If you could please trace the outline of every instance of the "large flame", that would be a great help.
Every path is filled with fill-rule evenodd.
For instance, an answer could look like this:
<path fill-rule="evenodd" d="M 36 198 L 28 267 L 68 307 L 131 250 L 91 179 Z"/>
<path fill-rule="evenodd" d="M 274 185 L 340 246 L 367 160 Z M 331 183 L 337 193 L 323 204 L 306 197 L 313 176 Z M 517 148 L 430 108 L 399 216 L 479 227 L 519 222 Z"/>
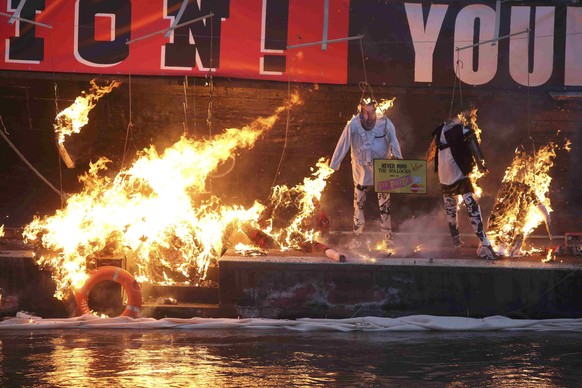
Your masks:
<path fill-rule="evenodd" d="M 56 298 L 63 298 L 69 287 L 79 288 L 87 278 L 87 265 L 93 258 L 105 256 L 127 258 L 129 269 L 138 281 L 197 283 L 205 279 L 206 271 L 211 260 L 219 258 L 223 249 L 225 232 L 257 219 L 264 207 L 258 203 L 248 210 L 238 206 L 223 206 L 217 198 L 206 191 L 206 180 L 209 174 L 239 149 L 252 147 L 258 138 L 272 126 L 285 109 L 301 102 L 297 94 L 293 94 L 290 101 L 277 109 L 273 115 L 260 118 L 241 129 L 232 128 L 210 139 L 199 141 L 183 138 L 160 154 L 152 147 L 145 149 L 131 167 L 110 178 L 103 174 L 108 160 L 102 159 L 91 165 L 90 171 L 80 178 L 84 186 L 83 191 L 68 198 L 65 208 L 48 217 L 34 219 L 24 230 L 24 239 L 41 245 L 42 254 L 37 260 L 40 265 L 51 268 L 57 285 Z"/>
<path fill-rule="evenodd" d="M 522 245 L 535 228 L 545 222 L 549 233 L 551 206 L 550 199 L 548 195 L 552 179 L 548 172 L 554 164 L 553 160 L 556 156 L 556 151 L 559 147 L 556 143 L 550 142 L 532 154 L 523 148 L 518 148 L 511 164 L 506 171 L 489 218 L 487 233 L 495 249 L 503 255 L 512 256 L 518 256 L 523 254 Z M 564 149 L 569 150 L 569 143 L 567 139 Z"/>
<path fill-rule="evenodd" d="M 62 111 L 56 116 L 55 121 L 54 128 L 59 144 L 65 143 L 65 137 L 75 133 L 80 133 L 82 127 L 88 123 L 88 114 L 95 106 L 97 101 L 102 97 L 110 92 L 121 84 L 119 81 L 112 81 L 109 85 L 99 86 L 96 84 L 95 79 L 90 81 L 91 87 L 88 93 L 85 92 L 80 96 L 75 99 L 74 103 Z"/>

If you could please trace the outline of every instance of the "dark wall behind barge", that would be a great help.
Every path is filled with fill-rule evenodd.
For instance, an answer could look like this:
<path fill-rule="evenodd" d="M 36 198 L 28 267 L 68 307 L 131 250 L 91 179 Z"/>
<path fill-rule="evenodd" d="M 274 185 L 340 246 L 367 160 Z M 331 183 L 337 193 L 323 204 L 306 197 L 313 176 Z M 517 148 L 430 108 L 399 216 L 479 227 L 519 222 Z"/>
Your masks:
<path fill-rule="evenodd" d="M 286 114 L 249 150 L 243 150 L 226 163 L 208 182 L 208 190 L 230 203 L 249 205 L 255 200 L 267 197 L 273 184 L 295 185 L 308 175 L 320 157 L 331 156 L 344 125 L 354 113 L 361 94 L 357 85 L 342 86 L 219 79 L 214 79 L 212 91 L 206 78 L 189 78 L 186 86 L 183 78 L 116 77 L 123 85 L 101 99 L 89 115 L 89 122 L 80 134 L 67 138 L 66 147 L 76 161 L 75 169 L 68 169 L 60 162 L 55 145 L 53 125 L 56 112 L 69 106 L 82 91 L 89 89 L 92 76 L 47 74 L 44 79 L 24 73 L 4 72 L 0 74 L 0 114 L 4 125 L 2 129 L 14 146 L 57 191 L 74 192 L 80 189 L 77 177 L 87 170 L 89 162 L 104 156 L 112 161 L 107 173 L 116 174 L 123 165 L 128 167 L 138 151 L 152 144 L 161 150 L 177 141 L 185 130 L 194 138 L 208 137 L 230 127 L 241 128 L 257 117 L 270 115 L 288 96 L 290 91 L 298 91 L 304 104 L 292 109 L 287 120 Z M 567 135 L 572 141 L 572 152 L 559 152 L 551 172 L 553 179 L 550 196 L 552 202 L 554 233 L 582 231 L 582 188 L 579 182 L 582 176 L 582 104 L 577 100 L 552 98 L 547 91 L 539 92 L 525 88 L 514 91 L 466 89 L 462 90 L 464 100 L 472 102 L 478 109 L 478 122 L 483 132 L 482 148 L 492 172 L 480 181 L 484 191 L 481 206 L 486 219 L 489 214 L 495 195 L 516 147 L 539 147 L 551 140 L 562 142 Z M 374 93 L 377 98 L 397 98 L 388 115 L 395 124 L 405 159 L 423 159 L 428 146 L 432 130 L 448 117 L 452 94 L 451 88 L 393 88 L 375 86 Z M 0 139 L 0 225 L 18 227 L 27 224 L 35 214 L 50 215 L 61 206 L 60 196 L 33 172 L 4 139 Z M 437 180 L 429 165 L 429 193 L 425 195 L 392 195 L 392 213 L 396 231 L 447 231 Z M 337 173 L 332 176 L 322 198 L 323 205 L 330 217 L 332 229 L 351 229 L 352 195 L 350 160 L 348 155 Z M 461 212 L 461 226 L 464 232 L 471 232 L 464 216 Z M 371 221 L 377 221 L 377 212 L 370 212 Z"/>

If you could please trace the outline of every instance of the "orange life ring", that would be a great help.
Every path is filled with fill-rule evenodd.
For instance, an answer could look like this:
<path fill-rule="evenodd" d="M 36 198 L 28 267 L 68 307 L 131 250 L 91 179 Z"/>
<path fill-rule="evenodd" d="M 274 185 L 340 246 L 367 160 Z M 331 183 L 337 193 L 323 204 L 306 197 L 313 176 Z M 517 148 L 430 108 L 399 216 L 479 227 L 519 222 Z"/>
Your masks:
<path fill-rule="evenodd" d="M 102 266 L 90 272 L 89 277 L 82 288 L 75 291 L 75 298 L 77 306 L 77 316 L 91 313 L 88 302 L 89 293 L 95 285 L 104 281 L 115 281 L 123 287 L 128 296 L 128 302 L 121 316 L 127 316 L 135 318 L 139 317 L 142 301 L 141 289 L 139 284 L 130 273 L 120 267 L 110 266 Z"/>

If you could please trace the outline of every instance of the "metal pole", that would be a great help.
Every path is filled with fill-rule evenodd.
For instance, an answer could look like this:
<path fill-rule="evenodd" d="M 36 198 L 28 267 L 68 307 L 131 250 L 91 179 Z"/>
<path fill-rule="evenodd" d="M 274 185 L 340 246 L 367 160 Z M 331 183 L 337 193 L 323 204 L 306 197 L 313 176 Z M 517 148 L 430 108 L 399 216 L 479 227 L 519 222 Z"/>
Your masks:
<path fill-rule="evenodd" d="M 287 46 L 287 49 L 317 45 L 319 45 L 325 43 L 333 43 L 352 40 L 362 39 L 364 35 L 358 35 L 358 36 L 342 38 L 329 40 L 321 41 L 317 42 L 305 43 L 294 45 Z"/>
<path fill-rule="evenodd" d="M 165 29 L 148 34 L 132 40 L 126 42 L 126 45 L 148 38 L 155 35 L 165 33 L 175 29 L 209 18 L 215 16 L 213 15 L 215 14 L 211 13 L 209 14 L 192 20 L 184 23 L 179 24 L 168 29 Z"/>
<path fill-rule="evenodd" d="M 327 49 L 328 31 L 329 11 L 329 0 L 324 0 L 324 9 L 323 30 L 323 34 L 322 39 L 325 43 L 322 44 L 322 51 L 324 51 Z"/>
<path fill-rule="evenodd" d="M 460 51 L 469 48 L 475 47 L 484 44 L 493 42 L 513 36 L 531 32 L 530 31 L 530 29 L 526 29 L 526 30 L 519 32 L 507 35 L 493 39 L 485 41 L 470 45 L 458 48 L 457 46 L 456 51 Z"/>
<path fill-rule="evenodd" d="M 50 25 L 38 22 L 23 18 L 13 15 L 1 12 L 0 11 L 0 15 L 3 16 L 10 18 L 12 20 L 17 20 L 26 22 L 32 24 L 52 29 L 52 26 Z"/>
<path fill-rule="evenodd" d="M 496 14 L 494 32 L 494 37 L 495 41 L 490 44 L 493 46 L 496 44 L 496 40 L 499 39 L 500 24 L 501 14 L 501 0 L 497 0 L 496 3 Z"/>
<path fill-rule="evenodd" d="M 188 0 L 183 0 L 183 2 L 178 13 L 173 22 L 171 27 L 167 31 L 165 35 L 165 38 L 169 38 L 172 30 L 176 28 L 176 26 L 180 21 L 182 16 L 188 3 Z"/>

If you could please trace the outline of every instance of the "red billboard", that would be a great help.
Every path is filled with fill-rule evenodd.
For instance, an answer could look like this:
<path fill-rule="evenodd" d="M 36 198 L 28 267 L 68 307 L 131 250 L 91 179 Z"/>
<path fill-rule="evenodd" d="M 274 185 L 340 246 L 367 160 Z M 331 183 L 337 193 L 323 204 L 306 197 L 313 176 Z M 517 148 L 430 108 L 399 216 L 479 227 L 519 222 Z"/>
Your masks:
<path fill-rule="evenodd" d="M 527 87 L 579 90 L 582 85 L 582 7 L 579 2 L 561 0 L 501 1 L 460 0 L 455 2 L 350 0 L 20 0 L 0 0 L 0 69 L 65 73 L 127 74 L 163 76 L 204 76 L 210 73 L 216 76 L 280 81 L 354 84 L 365 80 L 374 85 L 413 87 L 451 87 L 457 80 L 476 88 L 517 89 Z"/>
<path fill-rule="evenodd" d="M 203 76 L 212 72 L 214 76 L 302 82 L 343 83 L 347 82 L 347 40 L 331 44 L 307 45 L 303 44 L 347 38 L 350 0 L 313 1 L 309 0 L 154 0 L 106 0 L 102 1 L 82 0 L 0 0 L 0 49 L 3 54 L 0 63 L 0 69 L 51 72 L 183 76 Z"/>

